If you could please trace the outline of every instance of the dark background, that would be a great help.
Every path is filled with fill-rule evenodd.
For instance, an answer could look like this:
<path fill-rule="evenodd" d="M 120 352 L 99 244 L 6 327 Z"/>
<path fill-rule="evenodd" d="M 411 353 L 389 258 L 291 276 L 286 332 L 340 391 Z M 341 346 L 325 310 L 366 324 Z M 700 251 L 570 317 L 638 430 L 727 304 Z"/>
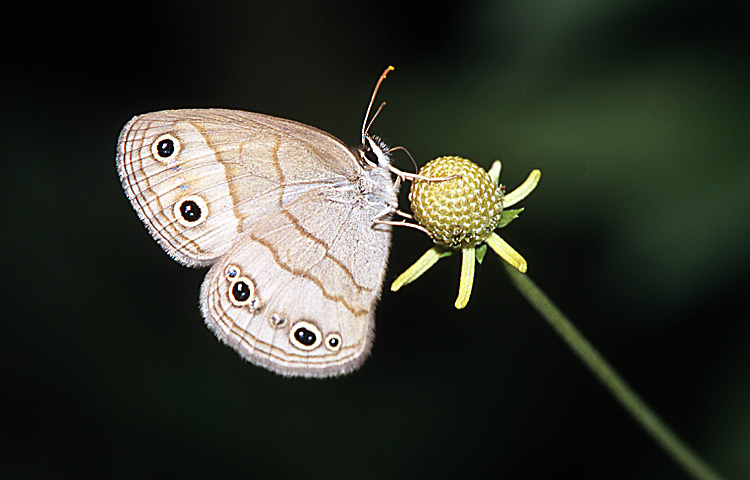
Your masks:
<path fill-rule="evenodd" d="M 504 160 L 503 183 L 514 189 L 534 167 L 544 172 L 539 189 L 523 203 L 525 214 L 501 233 L 529 262 L 529 273 L 634 387 L 690 445 L 730 479 L 750 478 L 750 222 L 750 57 L 747 50 L 749 18 L 747 2 L 608 1 L 440 2 L 413 4 L 398 1 L 242 2 L 150 2 L 136 1 L 80 5 L 63 2 L 5 10 L 2 32 L 2 251 L 5 258 L 0 368 L 0 476 L 7 478 L 121 477 L 380 478 L 408 477 L 680 479 L 684 474 L 626 414 L 510 285 L 497 258 L 490 256 L 478 269 L 472 301 L 463 312 L 452 309 L 458 283 L 459 257 L 446 259 L 412 286 L 384 294 L 377 313 L 378 335 L 372 355 L 360 371 L 340 379 L 316 381 L 283 378 L 243 362 L 204 327 L 196 301 L 204 271 L 185 269 L 169 259 L 146 232 L 122 192 L 113 163 L 118 132 L 132 115 L 165 108 L 229 107 L 276 115 L 315 125 L 354 145 L 374 82 L 387 64 L 395 65 L 378 98 L 389 102 L 372 129 L 393 144 L 406 146 L 420 165 L 439 155 L 460 154 L 487 168 L 496 157 Z M 431 245 L 427 237 L 404 228 L 395 232 L 387 284 Z M 397 167 L 412 169 L 407 157 L 397 154 Z"/>

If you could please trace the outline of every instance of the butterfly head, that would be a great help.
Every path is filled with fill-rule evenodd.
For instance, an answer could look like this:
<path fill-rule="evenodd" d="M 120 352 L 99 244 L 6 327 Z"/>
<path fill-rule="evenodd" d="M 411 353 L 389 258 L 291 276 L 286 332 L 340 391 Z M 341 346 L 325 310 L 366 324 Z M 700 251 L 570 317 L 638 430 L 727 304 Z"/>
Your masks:
<path fill-rule="evenodd" d="M 390 152 L 391 150 L 384 140 L 377 136 L 372 136 L 366 133 L 363 137 L 363 143 L 361 148 L 359 151 L 360 156 L 364 162 L 372 167 L 383 167 L 387 168 L 391 165 Z"/>
<path fill-rule="evenodd" d="M 376 84 L 366 111 L 364 120 L 362 126 L 361 138 L 362 144 L 359 154 L 364 163 L 372 167 L 390 167 L 390 148 L 380 137 L 368 134 L 370 127 L 386 103 L 383 102 L 370 119 L 370 113 L 377 93 L 381 84 L 388 73 L 395 68 L 389 65 L 381 75 Z"/>

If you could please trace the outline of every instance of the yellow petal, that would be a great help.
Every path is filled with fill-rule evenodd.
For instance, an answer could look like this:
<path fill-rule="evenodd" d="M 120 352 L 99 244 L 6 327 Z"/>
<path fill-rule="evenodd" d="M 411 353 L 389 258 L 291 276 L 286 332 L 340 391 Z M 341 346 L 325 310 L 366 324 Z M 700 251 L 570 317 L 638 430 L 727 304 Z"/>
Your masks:
<path fill-rule="evenodd" d="M 438 246 L 434 246 L 422 255 L 416 262 L 400 275 L 391 285 L 391 291 L 397 291 L 403 286 L 414 281 L 433 266 L 439 259 L 452 253 Z"/>
<path fill-rule="evenodd" d="M 460 280 L 459 291 L 455 304 L 455 309 L 463 309 L 468 303 L 472 291 L 476 260 L 474 247 L 462 249 L 462 264 Z"/>
<path fill-rule="evenodd" d="M 510 193 L 504 196 L 503 201 L 503 208 L 509 207 L 517 203 L 522 200 L 532 192 L 536 187 L 541 177 L 541 171 L 535 168 L 530 174 L 526 181 Z"/>
<path fill-rule="evenodd" d="M 489 246 L 494 251 L 504 260 L 514 267 L 518 269 L 519 272 L 524 273 L 527 271 L 527 264 L 524 258 L 517 252 L 506 242 L 494 232 L 485 240 Z"/>

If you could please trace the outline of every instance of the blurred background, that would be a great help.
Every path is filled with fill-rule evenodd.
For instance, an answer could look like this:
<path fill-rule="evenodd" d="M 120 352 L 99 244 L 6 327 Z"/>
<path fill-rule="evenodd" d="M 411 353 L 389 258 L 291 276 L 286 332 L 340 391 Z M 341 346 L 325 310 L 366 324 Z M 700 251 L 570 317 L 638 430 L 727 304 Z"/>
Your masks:
<path fill-rule="evenodd" d="M 6 259 L 0 344 L 0 476 L 5 478 L 250 476 L 254 478 L 376 478 L 393 477 L 684 479 L 685 475 L 619 406 L 511 286 L 497 258 L 490 255 L 478 269 L 471 301 L 464 311 L 453 310 L 461 261 L 453 256 L 398 293 L 384 292 L 377 314 L 378 333 L 372 355 L 360 371 L 340 379 L 316 381 L 283 378 L 246 363 L 205 329 L 196 300 L 205 271 L 182 268 L 161 251 L 137 218 L 119 185 L 114 160 L 118 132 L 133 115 L 166 108 L 229 107 L 286 117 L 319 127 L 354 145 L 375 80 L 387 65 L 395 65 L 378 98 L 389 103 L 371 130 L 394 145 L 405 145 L 420 165 L 439 155 L 460 154 L 487 168 L 495 158 L 504 160 L 501 181 L 513 189 L 536 167 L 544 173 L 537 191 L 521 204 L 527 211 L 500 234 L 529 261 L 529 274 L 668 424 L 727 478 L 750 478 L 750 222 L 750 57 L 747 50 L 750 13 L 745 2 L 605 1 L 481 1 L 414 3 L 393 1 L 161 2 L 134 0 L 116 4 L 30 4 L 3 12 L 2 137 L 4 228 L 0 240 Z M 430 246 L 430 240 L 415 230 L 395 231 L 387 285 Z M 396 154 L 398 168 L 414 170 L 406 155 Z"/>

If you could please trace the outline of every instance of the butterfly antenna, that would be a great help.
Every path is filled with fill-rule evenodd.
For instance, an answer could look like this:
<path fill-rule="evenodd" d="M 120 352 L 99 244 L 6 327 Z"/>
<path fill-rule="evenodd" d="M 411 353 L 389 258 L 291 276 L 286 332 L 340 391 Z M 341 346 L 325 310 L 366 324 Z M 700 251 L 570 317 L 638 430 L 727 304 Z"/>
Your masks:
<path fill-rule="evenodd" d="M 372 120 L 368 121 L 370 114 L 371 109 L 373 105 L 376 95 L 382 83 L 386 77 L 389 72 L 395 69 L 393 66 L 388 66 L 385 70 L 381 75 L 377 82 L 372 95 L 371 99 L 369 103 L 363 123 L 362 128 L 362 143 L 364 146 L 366 133 L 369 131 L 369 128 L 373 121 L 385 104 L 386 103 L 381 104 L 381 105 L 375 114 Z"/>
<path fill-rule="evenodd" d="M 385 106 L 386 102 L 385 101 L 381 103 L 379 107 L 373 115 L 366 127 L 363 131 L 363 135 L 368 133 L 371 126 L 374 122 L 377 117 Z"/>

